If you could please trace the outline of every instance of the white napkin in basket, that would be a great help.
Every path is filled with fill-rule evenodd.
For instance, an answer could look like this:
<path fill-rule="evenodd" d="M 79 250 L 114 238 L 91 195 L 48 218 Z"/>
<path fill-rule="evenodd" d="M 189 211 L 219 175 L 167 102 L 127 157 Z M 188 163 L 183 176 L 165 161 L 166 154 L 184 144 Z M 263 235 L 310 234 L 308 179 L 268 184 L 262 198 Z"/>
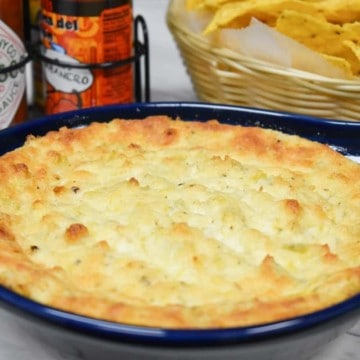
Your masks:
<path fill-rule="evenodd" d="M 249 57 L 267 62 L 272 64 L 300 70 L 336 79 L 348 79 L 352 76 L 343 69 L 334 65 L 328 61 L 320 54 L 310 49 L 298 42 L 280 33 L 276 30 L 261 22 L 253 18 L 249 26 L 242 29 L 225 29 L 219 30 L 219 45 L 230 49 Z"/>

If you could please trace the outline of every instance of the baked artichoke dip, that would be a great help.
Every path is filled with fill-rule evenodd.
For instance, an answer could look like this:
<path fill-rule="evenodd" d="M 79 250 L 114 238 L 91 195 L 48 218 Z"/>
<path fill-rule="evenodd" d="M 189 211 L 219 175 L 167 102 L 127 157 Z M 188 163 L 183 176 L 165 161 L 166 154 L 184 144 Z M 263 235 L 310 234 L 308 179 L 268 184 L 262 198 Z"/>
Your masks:
<path fill-rule="evenodd" d="M 163 116 L 154 116 L 137 120 L 115 119 L 108 123 L 93 123 L 86 127 L 74 129 L 62 128 L 40 137 L 29 136 L 23 146 L 0 157 L 0 284 L 26 297 L 55 308 L 91 317 L 129 324 L 169 328 L 217 328 L 254 325 L 287 319 L 320 310 L 360 293 L 360 166 L 327 146 L 298 137 L 267 129 L 222 124 L 214 120 L 206 122 L 184 121 Z"/>

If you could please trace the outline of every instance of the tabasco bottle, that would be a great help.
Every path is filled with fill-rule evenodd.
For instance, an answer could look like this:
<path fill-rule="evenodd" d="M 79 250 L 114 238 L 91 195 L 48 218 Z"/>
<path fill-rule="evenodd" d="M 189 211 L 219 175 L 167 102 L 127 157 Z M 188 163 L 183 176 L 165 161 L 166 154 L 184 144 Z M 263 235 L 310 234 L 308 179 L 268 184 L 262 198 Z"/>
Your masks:
<path fill-rule="evenodd" d="M 41 5 L 40 31 L 44 57 L 43 66 L 43 75 L 46 83 L 45 94 L 45 113 L 49 114 L 93 106 L 121 103 L 128 103 L 133 101 L 133 65 L 128 64 L 106 69 L 75 67 L 80 64 L 97 64 L 114 62 L 130 58 L 132 54 L 133 42 L 133 17 L 131 0 L 42 0 Z M 56 60 L 60 65 L 47 61 L 46 59 Z"/>
<path fill-rule="evenodd" d="M 5 70 L 10 66 L 18 64 L 26 58 L 26 50 L 24 44 L 24 12 L 22 0 L 1 0 L 0 3 L 0 97 L 0 129 L 6 128 L 11 124 L 23 122 L 27 117 L 27 107 L 25 87 L 25 66 L 9 71 Z"/>

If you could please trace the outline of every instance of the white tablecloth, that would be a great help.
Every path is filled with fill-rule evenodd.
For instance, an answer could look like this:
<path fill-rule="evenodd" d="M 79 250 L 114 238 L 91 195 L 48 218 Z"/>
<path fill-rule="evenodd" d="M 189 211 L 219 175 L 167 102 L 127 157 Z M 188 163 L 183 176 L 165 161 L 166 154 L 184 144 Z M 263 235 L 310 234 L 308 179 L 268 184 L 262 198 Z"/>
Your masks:
<path fill-rule="evenodd" d="M 194 101 L 196 98 L 189 79 L 171 35 L 166 27 L 165 16 L 169 0 L 134 0 L 134 14 L 141 14 L 145 19 L 148 27 L 150 40 L 151 96 L 151 101 Z M 0 309 L 0 360 L 63 360 L 64 356 L 35 342 L 30 336 L 13 324 L 8 314 Z M 355 328 L 329 346 L 326 351 L 312 360 L 360 360 L 360 322 Z"/>
<path fill-rule="evenodd" d="M 134 0 L 134 10 L 136 14 L 140 14 L 145 18 L 148 27 L 150 40 L 151 88 L 151 101 L 195 101 L 196 97 L 185 69 L 171 34 L 167 28 L 165 16 L 169 0 Z"/>

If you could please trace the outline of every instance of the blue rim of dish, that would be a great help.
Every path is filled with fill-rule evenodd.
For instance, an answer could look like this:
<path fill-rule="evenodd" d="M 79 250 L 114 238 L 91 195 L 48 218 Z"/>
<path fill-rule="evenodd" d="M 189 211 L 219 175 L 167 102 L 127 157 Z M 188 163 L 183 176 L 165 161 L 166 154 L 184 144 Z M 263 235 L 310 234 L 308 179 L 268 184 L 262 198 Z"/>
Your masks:
<path fill-rule="evenodd" d="M 217 118 L 221 121 L 249 126 L 253 125 L 280 130 L 289 133 L 294 133 L 326 143 L 333 143 L 353 155 L 360 155 L 360 145 L 358 140 L 360 135 L 360 122 L 342 121 L 323 119 L 288 113 L 226 105 L 186 102 L 160 102 L 122 105 L 112 105 L 95 108 L 85 109 L 43 117 L 0 131 L 0 154 L 22 144 L 27 134 L 36 132 L 37 136 L 62 126 L 76 127 L 94 121 L 106 121 L 117 116 L 138 118 L 149 115 L 161 115 L 178 116 L 190 120 L 204 120 Z M 0 302 L 12 312 L 18 312 L 44 322 L 83 334 L 129 343 L 138 343 L 150 345 L 169 346 L 215 346 L 244 343 L 281 336 L 285 336 L 330 322 L 360 315 L 360 294 L 329 308 L 299 317 L 271 323 L 237 328 L 196 330 L 188 329 L 183 330 L 163 329 L 122 324 L 95 319 L 55 309 L 30 300 L 10 290 L 0 286 Z"/>
<path fill-rule="evenodd" d="M 132 343 L 155 346 L 173 346 L 190 347 L 234 345 L 272 339 L 281 336 L 287 336 L 322 325 L 328 326 L 328 322 L 353 320 L 360 317 L 360 294 L 325 309 L 301 316 L 284 320 L 251 326 L 247 326 L 228 328 L 202 329 L 171 329 L 122 324 L 88 317 L 56 309 L 31 300 L 0 285 L 0 301 L 5 308 L 21 317 L 26 316 L 36 321 L 41 321 L 47 324 L 69 330 L 76 333 L 126 343 Z"/>
<path fill-rule="evenodd" d="M 230 105 L 195 102 L 152 102 L 148 103 L 140 103 L 109 105 L 66 112 L 47 116 L 43 116 L 21 124 L 1 130 L 0 154 L 13 149 L 23 143 L 27 134 L 37 131 L 36 135 L 41 135 L 60 126 L 66 126 L 73 127 L 88 123 L 90 121 L 107 121 L 121 114 L 121 116 L 138 118 L 149 115 L 168 115 L 173 117 L 178 116 L 185 120 L 199 120 L 218 119 L 223 122 L 248 126 L 258 126 L 282 131 L 291 134 L 296 134 L 317 141 L 325 143 L 334 143 L 338 146 L 337 150 L 346 155 L 349 150 L 354 155 L 360 155 L 359 139 L 360 135 L 360 122 L 317 118 L 312 116 L 276 111 Z"/>

